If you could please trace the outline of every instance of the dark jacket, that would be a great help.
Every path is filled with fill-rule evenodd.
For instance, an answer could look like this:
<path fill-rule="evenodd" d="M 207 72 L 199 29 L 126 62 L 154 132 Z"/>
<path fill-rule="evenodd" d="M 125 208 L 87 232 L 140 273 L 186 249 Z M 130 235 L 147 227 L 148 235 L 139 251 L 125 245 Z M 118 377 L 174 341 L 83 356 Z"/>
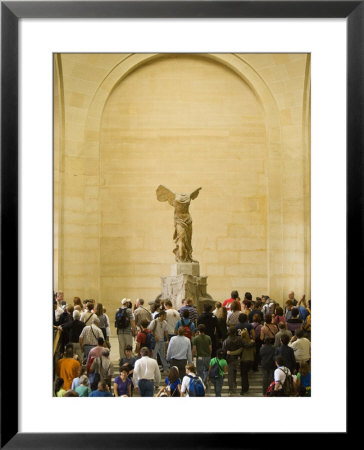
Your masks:
<path fill-rule="evenodd" d="M 204 312 L 199 316 L 198 317 L 197 322 L 198 326 L 199 324 L 203 324 L 207 327 L 206 328 L 205 334 L 209 335 L 214 341 L 215 337 L 215 331 L 218 326 L 217 317 L 210 312 Z"/>
<path fill-rule="evenodd" d="M 283 365 L 289 368 L 292 374 L 293 374 L 296 368 L 296 362 L 293 349 L 287 345 L 282 344 L 279 348 L 276 349 L 276 351 L 275 356 L 280 355 L 282 356 L 284 361 Z"/>
<path fill-rule="evenodd" d="M 274 370 L 276 367 L 274 359 L 275 359 L 275 346 L 271 345 L 264 344 L 260 349 L 261 363 L 262 369 L 270 370 Z"/>

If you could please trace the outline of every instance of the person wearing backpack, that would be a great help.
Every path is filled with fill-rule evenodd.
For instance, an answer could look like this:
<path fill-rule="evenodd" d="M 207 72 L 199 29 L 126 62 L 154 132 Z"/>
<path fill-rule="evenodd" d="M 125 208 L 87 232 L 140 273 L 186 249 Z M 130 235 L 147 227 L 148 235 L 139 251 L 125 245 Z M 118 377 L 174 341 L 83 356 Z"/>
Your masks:
<path fill-rule="evenodd" d="M 196 367 L 191 363 L 185 366 L 186 375 L 183 377 L 181 389 L 181 396 L 192 397 L 201 397 L 205 396 L 205 392 L 206 388 L 201 378 L 196 375 Z"/>
<path fill-rule="evenodd" d="M 221 397 L 223 382 L 223 377 L 227 372 L 227 362 L 224 358 L 224 352 L 222 349 L 218 349 L 216 357 L 211 359 L 208 374 L 208 378 L 214 386 L 215 392 L 215 397 Z"/>
<path fill-rule="evenodd" d="M 175 329 L 176 335 L 177 333 L 179 328 L 182 327 L 184 328 L 184 336 L 188 338 L 191 342 L 192 337 L 194 337 L 195 333 L 195 325 L 193 321 L 189 318 L 189 314 L 190 314 L 188 309 L 184 309 L 182 313 L 182 316 L 180 320 L 176 323 Z"/>
<path fill-rule="evenodd" d="M 136 352 L 140 357 L 140 351 L 142 347 L 147 347 L 149 350 L 149 356 L 152 356 L 153 349 L 155 348 L 155 342 L 156 344 L 155 338 L 152 332 L 148 329 L 149 323 L 147 320 L 143 320 L 140 324 L 140 330 L 137 335 L 136 340 Z"/>
<path fill-rule="evenodd" d="M 124 355 L 124 350 L 127 345 L 133 345 L 133 338 L 136 334 L 136 327 L 134 317 L 130 308 L 127 307 L 130 301 L 130 300 L 125 298 L 121 301 L 122 307 L 116 311 L 115 320 L 115 328 L 117 328 L 117 332 L 119 344 L 119 352 L 120 360 Z"/>
<path fill-rule="evenodd" d="M 274 396 L 294 396 L 294 383 L 293 378 L 291 372 L 289 368 L 284 366 L 284 361 L 282 356 L 278 355 L 275 359 L 276 370 L 274 372 Z"/>

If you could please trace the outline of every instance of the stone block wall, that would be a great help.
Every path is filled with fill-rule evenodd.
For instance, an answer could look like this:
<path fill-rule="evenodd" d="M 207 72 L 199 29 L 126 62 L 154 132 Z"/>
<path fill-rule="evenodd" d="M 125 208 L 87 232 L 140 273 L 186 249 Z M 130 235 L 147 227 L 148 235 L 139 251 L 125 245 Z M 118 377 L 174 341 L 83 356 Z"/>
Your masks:
<path fill-rule="evenodd" d="M 310 60 L 308 54 L 223 54 L 189 55 L 55 54 L 55 140 L 54 145 L 55 219 L 54 288 L 63 290 L 68 301 L 75 296 L 97 299 L 113 312 L 123 297 L 153 299 L 160 293 L 160 277 L 169 275 L 173 261 L 173 207 L 157 201 L 155 191 L 160 183 L 177 192 L 191 192 L 202 185 L 199 196 L 191 202 L 190 211 L 193 221 L 193 257 L 199 261 L 202 276 L 208 276 L 208 292 L 215 300 L 224 300 L 234 288 L 242 295 L 248 290 L 255 296 L 267 293 L 282 304 L 289 289 L 310 298 L 310 159 L 309 136 Z"/>

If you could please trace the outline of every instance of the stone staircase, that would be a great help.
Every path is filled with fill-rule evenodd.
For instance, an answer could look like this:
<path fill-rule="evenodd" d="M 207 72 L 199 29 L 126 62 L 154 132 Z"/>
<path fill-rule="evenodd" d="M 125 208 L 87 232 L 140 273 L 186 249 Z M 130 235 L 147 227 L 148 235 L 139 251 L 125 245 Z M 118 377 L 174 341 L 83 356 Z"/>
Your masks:
<path fill-rule="evenodd" d="M 257 372 L 249 371 L 249 384 L 250 386 L 249 391 L 242 397 L 262 397 L 262 372 L 260 367 Z M 224 375 L 224 379 L 222 393 L 222 397 L 229 397 L 228 379 L 227 375 Z M 240 375 L 238 370 L 237 381 L 237 387 L 236 392 L 232 395 L 235 397 L 240 397 L 241 380 Z M 114 370 L 114 375 L 112 380 L 119 375 L 119 360 L 113 360 Z M 206 394 L 207 397 L 215 397 L 214 387 L 211 385 Z M 165 376 L 162 375 L 160 385 L 160 387 L 165 386 L 164 382 Z M 133 396 L 138 397 L 139 393 L 134 392 Z M 161 365 L 160 368 L 162 370 Z"/>

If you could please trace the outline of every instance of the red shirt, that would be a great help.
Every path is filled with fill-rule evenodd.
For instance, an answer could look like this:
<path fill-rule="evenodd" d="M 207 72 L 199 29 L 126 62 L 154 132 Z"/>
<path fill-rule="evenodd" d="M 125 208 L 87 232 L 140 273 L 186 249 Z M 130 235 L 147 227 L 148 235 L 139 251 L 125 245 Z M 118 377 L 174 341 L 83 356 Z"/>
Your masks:
<path fill-rule="evenodd" d="M 140 344 L 139 352 L 138 353 L 140 357 L 140 349 L 145 346 L 146 342 L 146 333 L 150 333 L 150 330 L 146 329 L 142 331 L 139 331 L 136 338 L 136 342 Z M 152 353 L 152 351 L 150 351 L 150 356 Z"/>
<path fill-rule="evenodd" d="M 223 302 L 222 306 L 227 308 L 227 310 L 230 310 L 231 303 L 236 300 L 232 298 L 228 299 L 227 299 Z M 238 302 L 239 309 L 241 312 L 241 305 L 239 301 Z"/>

